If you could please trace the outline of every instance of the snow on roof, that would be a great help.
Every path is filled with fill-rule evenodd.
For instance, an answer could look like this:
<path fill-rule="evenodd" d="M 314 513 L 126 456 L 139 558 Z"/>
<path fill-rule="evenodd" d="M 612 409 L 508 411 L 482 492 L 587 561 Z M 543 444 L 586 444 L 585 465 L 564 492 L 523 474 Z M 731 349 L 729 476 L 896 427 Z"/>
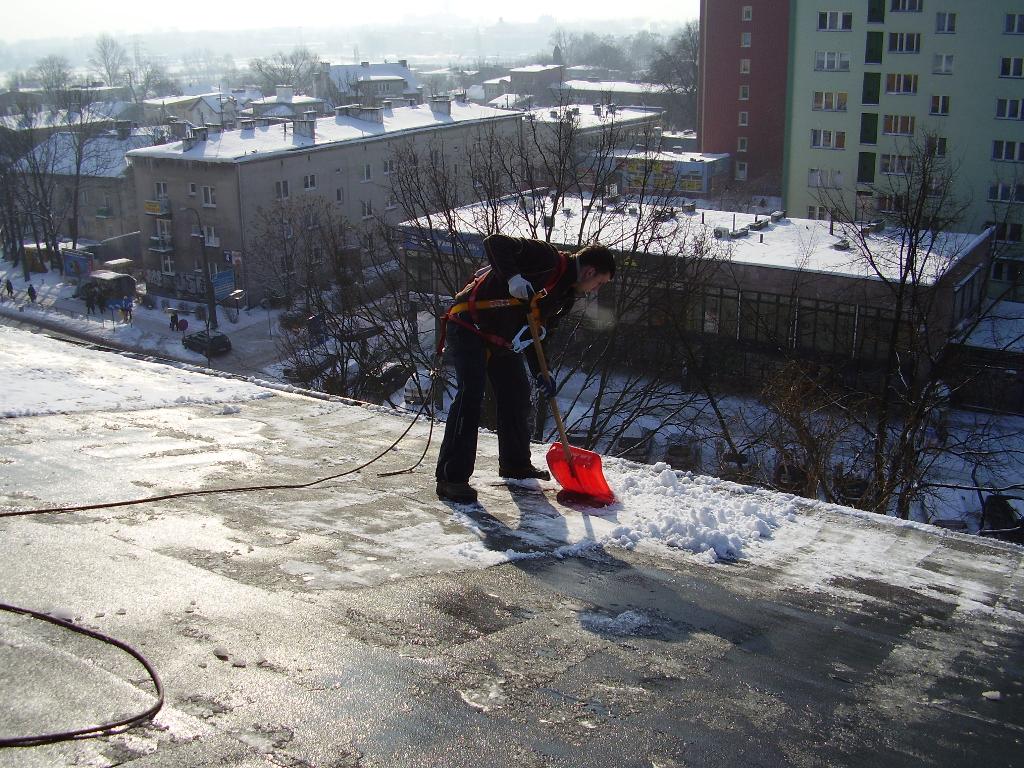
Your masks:
<path fill-rule="evenodd" d="M 125 158 L 128 151 L 153 145 L 156 132 L 146 129 L 142 130 L 136 129 L 126 138 L 122 139 L 113 131 L 88 140 L 83 148 L 80 172 L 81 176 L 113 178 L 123 176 L 127 168 Z M 76 175 L 76 152 L 78 148 L 75 133 L 63 131 L 52 134 L 45 142 L 35 148 L 32 153 L 40 165 L 55 175 Z"/>
<path fill-rule="evenodd" d="M 494 98 L 487 102 L 488 104 L 501 109 L 507 110 L 514 109 L 520 103 L 530 98 L 528 95 L 524 95 L 511 93 L 502 94 Z"/>
<path fill-rule="evenodd" d="M 986 314 L 963 343 L 968 347 L 1024 353 L 1024 303 L 1008 301 L 1002 301 L 995 304 Z"/>
<path fill-rule="evenodd" d="M 550 65 L 542 65 L 539 64 L 535 65 L 529 65 L 520 67 L 512 68 L 509 71 L 513 73 L 534 73 L 554 70 L 562 68 L 562 65 L 558 65 L 554 64 Z"/>
<path fill-rule="evenodd" d="M 125 110 L 127 102 L 101 102 L 92 104 L 82 110 L 81 114 L 67 110 L 58 110 L 44 109 L 27 115 L 12 115 L 0 117 L 0 126 L 13 131 L 33 129 L 48 129 L 110 121 L 119 117 Z"/>
<path fill-rule="evenodd" d="M 323 104 L 324 100 L 312 96 L 297 94 L 282 94 L 278 93 L 271 96 L 254 99 L 249 104 Z"/>
<path fill-rule="evenodd" d="M 605 93 L 627 93 L 631 94 L 668 93 L 669 89 L 665 86 L 651 83 L 640 83 L 624 81 L 599 81 L 577 80 L 567 80 L 560 83 L 552 84 L 552 89 Z"/>
<path fill-rule="evenodd" d="M 783 218 L 772 222 L 764 215 L 704 209 L 687 212 L 672 206 L 672 215 L 654 227 L 644 225 L 652 244 L 649 252 L 676 254 L 689 252 L 694 241 L 709 236 L 718 238 L 732 263 L 846 276 L 877 280 L 877 273 L 853 244 L 861 232 L 852 226 L 836 223 L 832 234 L 829 221 Z M 581 234 L 581 216 L 588 199 L 570 198 L 561 202 L 559 211 L 555 212 L 551 242 L 571 247 L 580 242 L 596 240 L 613 249 L 632 250 L 638 224 L 637 205 L 627 198 L 608 211 L 595 204 Z M 460 233 L 480 237 L 479 221 L 498 221 L 497 231 L 510 236 L 534 237 L 529 222 L 518 206 L 519 198 L 509 196 L 496 211 L 489 204 L 485 214 L 480 204 L 465 206 L 455 213 Z M 922 278 L 922 284 L 932 283 L 940 277 L 945 266 L 972 251 L 988 234 L 944 233 L 937 237 Z M 895 278 L 896 270 L 888 268 L 901 243 L 897 229 L 865 234 L 879 269 Z M 655 211 L 668 208 L 660 203 L 645 205 L 648 221 Z M 538 196 L 537 203 L 551 213 L 550 200 Z M 764 228 L 747 232 L 743 229 L 756 221 Z M 732 231 L 744 231 L 744 236 L 730 237 Z M 842 249 L 844 239 L 852 244 Z M 414 226 L 414 219 L 403 226 Z M 419 225 L 430 228 L 424 220 Z"/>
<path fill-rule="evenodd" d="M 383 124 L 348 116 L 328 116 L 316 120 L 315 138 L 295 134 L 290 124 L 279 124 L 210 134 L 207 141 L 198 141 L 188 150 L 184 150 L 184 142 L 178 141 L 131 152 L 128 156 L 175 158 L 197 161 L 231 163 L 264 158 L 269 155 L 303 150 L 350 141 L 373 139 L 386 135 L 431 128 L 457 123 L 512 117 L 508 112 L 474 104 L 452 101 L 450 115 L 433 111 L 429 105 L 416 105 L 394 108 L 383 113 Z"/>
<path fill-rule="evenodd" d="M 483 100 L 485 97 L 485 91 L 482 85 L 471 85 L 466 91 L 468 98 L 475 100 Z"/>
<path fill-rule="evenodd" d="M 511 81 L 511 77 L 506 75 L 501 77 L 489 79 L 484 81 L 483 80 L 483 84 L 493 84 L 508 83 Z"/>
<path fill-rule="evenodd" d="M 562 107 L 547 107 L 530 110 L 528 114 L 533 115 L 538 122 L 555 122 L 563 119 L 574 110 L 579 110 L 575 118 L 579 127 L 583 129 L 609 125 L 613 122 L 617 124 L 655 119 L 662 114 L 663 110 L 656 108 L 637 107 L 633 106 L 620 108 L 613 114 L 603 109 L 601 116 L 595 113 L 592 105 L 584 104 L 569 104 Z M 557 114 L 552 117 L 552 111 Z"/>
<path fill-rule="evenodd" d="M 716 162 L 730 157 L 729 153 L 716 154 L 685 151 L 676 152 L 669 150 L 665 150 L 658 152 L 647 152 L 642 150 L 626 149 L 613 149 L 609 154 L 613 157 L 624 159 L 644 159 L 653 161 L 668 162 L 703 163 Z M 622 112 L 626 110 L 618 110 Z"/>

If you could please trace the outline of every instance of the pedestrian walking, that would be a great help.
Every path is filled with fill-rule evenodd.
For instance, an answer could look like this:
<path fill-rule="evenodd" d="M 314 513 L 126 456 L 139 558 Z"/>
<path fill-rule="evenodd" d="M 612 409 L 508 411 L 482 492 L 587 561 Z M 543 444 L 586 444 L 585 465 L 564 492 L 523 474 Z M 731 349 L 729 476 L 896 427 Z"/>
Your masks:
<path fill-rule="evenodd" d="M 37 295 L 35 287 L 30 283 L 27 289 L 27 294 L 30 300 L 30 302 L 35 303 Z"/>
<path fill-rule="evenodd" d="M 85 305 L 86 303 L 87 316 L 91 316 L 96 310 L 96 299 L 94 291 L 87 291 L 85 295 Z"/>
<path fill-rule="evenodd" d="M 98 291 L 96 297 L 98 313 L 102 319 L 107 307 L 107 302 L 106 297 L 103 291 Z"/>
<path fill-rule="evenodd" d="M 468 484 L 475 467 L 478 430 L 486 377 L 490 379 L 496 401 L 499 475 L 516 479 L 550 479 L 549 472 L 532 466 L 528 418 L 531 405 L 530 386 L 522 361 L 525 356 L 536 386 L 546 397 L 553 397 L 557 388 L 553 376 L 542 374 L 527 322 L 527 312 L 535 311 L 545 337 L 572 308 L 575 299 L 594 292 L 614 277 L 615 261 L 609 248 L 591 244 L 572 254 L 561 253 L 547 242 L 492 234 L 483 241 L 489 263 L 456 297 L 456 302 L 446 315 L 442 338 L 456 370 L 457 393 L 449 411 L 436 469 L 437 497 L 460 503 L 476 502 L 478 492 Z M 535 293 L 544 291 L 534 305 L 531 300 Z"/>
<path fill-rule="evenodd" d="M 131 324 L 133 319 L 133 300 L 127 296 L 122 299 L 122 313 L 126 323 Z"/>
<path fill-rule="evenodd" d="M 10 279 L 6 278 L 4 287 L 7 294 L 9 298 L 14 298 L 14 290 L 13 285 Z"/>
<path fill-rule="evenodd" d="M 178 329 L 179 318 L 176 311 L 172 311 L 170 315 L 169 326 L 172 331 L 177 331 Z"/>

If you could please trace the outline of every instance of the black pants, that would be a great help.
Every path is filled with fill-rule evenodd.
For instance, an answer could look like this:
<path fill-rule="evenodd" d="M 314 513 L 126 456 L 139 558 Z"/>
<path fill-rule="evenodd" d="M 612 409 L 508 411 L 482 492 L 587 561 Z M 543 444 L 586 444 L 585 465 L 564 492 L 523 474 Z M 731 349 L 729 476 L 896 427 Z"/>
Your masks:
<path fill-rule="evenodd" d="M 518 468 L 530 464 L 529 410 L 531 406 L 530 387 L 521 355 L 503 349 L 490 354 L 483 339 L 465 327 L 452 323 L 448 326 L 447 353 L 455 368 L 458 392 L 449 411 L 435 475 L 439 481 L 467 482 L 474 471 L 481 409 L 485 386 L 485 374 L 489 377 L 496 400 L 499 465 L 508 468 Z"/>

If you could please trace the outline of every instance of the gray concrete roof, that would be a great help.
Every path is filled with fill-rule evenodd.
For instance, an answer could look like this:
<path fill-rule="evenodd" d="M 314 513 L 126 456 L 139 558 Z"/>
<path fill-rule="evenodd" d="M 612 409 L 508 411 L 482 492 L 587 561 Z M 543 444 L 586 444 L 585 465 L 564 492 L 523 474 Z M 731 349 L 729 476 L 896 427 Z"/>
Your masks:
<path fill-rule="evenodd" d="M 422 449 L 428 428 L 420 423 L 401 447 L 366 472 L 307 490 L 216 495 L 81 513 L 0 519 L 0 574 L 4 602 L 73 611 L 77 621 L 130 642 L 152 661 L 167 688 L 167 704 L 153 724 L 118 736 L 1 752 L 2 765 L 265 766 L 806 766 L 1009 765 L 1019 760 L 1024 728 L 1024 581 L 1021 548 L 819 507 L 800 513 L 800 535 L 774 557 L 713 565 L 668 549 L 591 549 L 576 557 L 543 556 L 487 568 L 457 568 L 391 544 L 394 535 L 427 520 L 460 541 L 470 532 L 498 552 L 524 545 L 552 553 L 560 544 L 549 523 L 539 540 L 532 522 L 588 514 L 545 495 L 495 485 L 496 441 L 483 435 L 479 466 L 480 510 L 454 509 L 434 498 L 430 461 L 415 473 L 384 478 L 376 472 L 407 467 Z M 0 736 L 86 725 L 148 707 L 152 690 L 141 667 L 118 652 L 29 619 L 0 613 Z M 343 470 L 382 450 L 408 423 L 378 410 L 283 393 L 244 405 L 261 471 L 221 471 L 203 481 L 207 487 L 300 482 Z M 191 426 L 167 434 L 168 408 L 49 415 L 0 420 L 0 475 L 5 451 L 47 443 L 55 433 L 81 437 L 48 445 L 51 460 L 32 474 L 60 476 L 63 456 L 79 449 L 116 457 L 140 429 L 175 441 L 175 451 L 122 456 L 125 473 L 144 485 L 148 467 L 214 454 L 219 448 L 209 435 L 210 405 L 170 408 Z M 3 476 L 7 508 L 44 504 L 45 487 L 9 473 Z M 889 559 L 891 579 L 862 572 L 865 556 Z M 309 565 L 345 575 L 326 588 L 309 578 Z"/>

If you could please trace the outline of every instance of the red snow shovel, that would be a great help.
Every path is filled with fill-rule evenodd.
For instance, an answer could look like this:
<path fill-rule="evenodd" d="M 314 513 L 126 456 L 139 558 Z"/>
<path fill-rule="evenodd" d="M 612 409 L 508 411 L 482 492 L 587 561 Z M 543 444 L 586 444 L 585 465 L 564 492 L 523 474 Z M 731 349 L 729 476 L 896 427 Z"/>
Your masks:
<path fill-rule="evenodd" d="M 586 497 L 600 504 L 609 504 L 616 498 L 608 485 L 603 474 L 600 454 L 569 445 L 564 426 L 555 397 L 548 398 L 561 440 L 552 444 L 546 455 L 547 464 L 553 476 L 566 491 Z M 549 377 L 546 359 L 537 328 L 537 320 L 533 313 L 528 313 L 528 322 L 541 372 L 545 377 Z M 541 296 L 535 295 L 534 302 Z"/>

